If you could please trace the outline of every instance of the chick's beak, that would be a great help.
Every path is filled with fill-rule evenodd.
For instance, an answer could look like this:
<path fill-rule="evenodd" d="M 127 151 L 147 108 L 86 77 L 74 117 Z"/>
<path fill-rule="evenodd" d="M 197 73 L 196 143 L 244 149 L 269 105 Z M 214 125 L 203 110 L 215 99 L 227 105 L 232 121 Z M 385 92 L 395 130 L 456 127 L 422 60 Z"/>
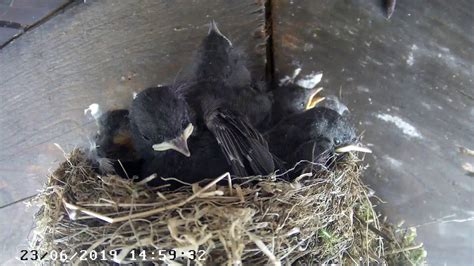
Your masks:
<path fill-rule="evenodd" d="M 370 149 L 363 147 L 352 144 L 351 145 L 347 145 L 340 147 L 336 148 L 335 151 L 335 152 L 340 153 L 344 153 L 352 151 L 355 151 L 367 153 L 372 153 L 372 151 Z"/>
<path fill-rule="evenodd" d="M 172 149 L 178 152 L 179 152 L 187 157 L 190 157 L 191 155 L 187 142 L 187 138 L 184 137 L 186 136 L 181 136 L 171 141 L 170 140 L 171 148 Z"/>
<path fill-rule="evenodd" d="M 306 105 L 306 108 L 304 109 L 308 110 L 314 108 L 317 104 L 325 99 L 326 98 L 322 96 L 318 96 L 318 93 L 322 91 L 323 90 L 322 86 L 321 88 L 317 88 L 310 96 Z"/>
<path fill-rule="evenodd" d="M 187 144 L 187 138 L 183 135 L 170 141 L 167 141 L 159 144 L 155 144 L 152 146 L 153 150 L 158 151 L 174 150 L 181 153 L 187 157 L 190 157 L 190 151 Z"/>
<path fill-rule="evenodd" d="M 191 154 L 187 143 L 188 138 L 190 137 L 192 133 L 194 128 L 192 124 L 190 122 L 182 134 L 174 139 L 160 143 L 161 144 L 155 144 L 152 146 L 153 150 L 158 151 L 164 151 L 169 150 L 171 149 L 176 151 L 179 152 L 189 158 Z"/>

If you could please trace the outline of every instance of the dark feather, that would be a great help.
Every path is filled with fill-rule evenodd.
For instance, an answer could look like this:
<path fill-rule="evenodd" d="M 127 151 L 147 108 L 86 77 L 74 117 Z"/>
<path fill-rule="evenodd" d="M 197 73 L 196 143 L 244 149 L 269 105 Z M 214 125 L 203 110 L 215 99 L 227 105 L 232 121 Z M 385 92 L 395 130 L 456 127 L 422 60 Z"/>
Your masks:
<path fill-rule="evenodd" d="M 146 177 L 154 173 L 158 174 L 158 178 L 148 183 L 153 186 L 165 184 L 159 177 L 164 177 L 166 178 L 173 177 L 188 183 L 194 183 L 206 178 L 215 178 L 230 170 L 224 157 L 214 136 L 208 131 L 205 132 L 200 132 L 198 136 L 189 139 L 189 148 L 194 153 L 189 157 L 185 157 L 173 151 L 162 152 L 157 154 L 153 157 L 147 159 L 143 165 L 141 176 Z M 178 182 L 170 181 L 169 183 L 174 187 L 180 186 Z"/>
<path fill-rule="evenodd" d="M 267 175 L 275 170 L 274 158 L 268 149 L 268 145 L 263 136 L 248 123 L 245 119 L 234 112 L 223 109 L 217 109 L 206 117 L 206 123 L 209 130 L 213 133 L 222 149 L 225 157 L 236 175 L 242 176 L 255 175 Z"/>
<path fill-rule="evenodd" d="M 291 168 L 297 163 L 301 161 L 306 161 L 327 166 L 334 157 L 335 148 L 356 142 L 355 129 L 346 116 L 342 116 L 334 110 L 323 107 L 317 107 L 301 113 L 294 114 L 285 118 L 273 128 L 264 135 L 269 143 L 270 150 L 274 155 L 280 158 L 287 163 L 287 168 Z"/>

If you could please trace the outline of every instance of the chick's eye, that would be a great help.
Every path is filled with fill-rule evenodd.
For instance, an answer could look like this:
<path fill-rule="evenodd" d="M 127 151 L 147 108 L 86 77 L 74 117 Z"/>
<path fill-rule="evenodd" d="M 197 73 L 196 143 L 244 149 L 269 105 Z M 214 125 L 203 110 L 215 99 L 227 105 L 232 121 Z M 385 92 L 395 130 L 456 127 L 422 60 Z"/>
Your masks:
<path fill-rule="evenodd" d="M 148 141 L 152 140 L 148 137 L 144 135 L 142 135 L 142 138 L 147 141 Z"/>
<path fill-rule="evenodd" d="M 337 139 L 334 139 L 335 146 L 336 145 L 340 145 L 341 143 L 341 141 L 340 140 L 336 138 Z"/>

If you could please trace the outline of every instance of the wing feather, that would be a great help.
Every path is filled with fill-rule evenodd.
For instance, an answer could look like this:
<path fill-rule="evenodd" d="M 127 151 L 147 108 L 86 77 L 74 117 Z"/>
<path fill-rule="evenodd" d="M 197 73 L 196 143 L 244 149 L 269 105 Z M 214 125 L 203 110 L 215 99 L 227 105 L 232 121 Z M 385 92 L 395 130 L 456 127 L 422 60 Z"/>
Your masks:
<path fill-rule="evenodd" d="M 235 175 L 243 176 L 254 175 L 265 175 L 274 171 L 275 167 L 273 155 L 269 151 L 267 142 L 263 137 L 245 118 L 238 114 L 229 110 L 219 108 L 206 117 L 206 123 L 208 128 L 214 135 Z"/>

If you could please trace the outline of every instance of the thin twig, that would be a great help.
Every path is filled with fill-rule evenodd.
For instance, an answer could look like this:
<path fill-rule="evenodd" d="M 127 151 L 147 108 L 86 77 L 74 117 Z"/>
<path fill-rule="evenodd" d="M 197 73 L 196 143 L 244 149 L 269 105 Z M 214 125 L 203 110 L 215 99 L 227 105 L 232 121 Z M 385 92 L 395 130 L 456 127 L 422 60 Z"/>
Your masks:
<path fill-rule="evenodd" d="M 415 246 L 406 247 L 390 251 L 386 252 L 385 254 L 386 256 L 399 253 L 401 252 L 405 252 L 421 248 L 423 247 L 423 243 L 420 244 Z"/>
<path fill-rule="evenodd" d="M 376 234 L 382 237 L 386 240 L 392 242 L 394 242 L 394 240 L 386 234 L 382 232 L 376 228 L 372 225 L 368 223 L 365 222 L 358 214 L 354 213 L 354 215 L 358 221 L 364 225 L 364 226 L 368 226 L 369 229 Z"/>
<path fill-rule="evenodd" d="M 90 210 L 66 202 L 63 198 L 63 202 L 66 207 L 70 209 L 77 210 L 94 217 L 100 219 L 109 223 L 113 223 L 122 222 L 131 219 L 141 218 L 150 216 L 167 210 L 174 209 L 184 205 L 189 202 L 198 197 L 202 194 L 207 190 L 216 184 L 223 179 L 229 176 L 229 173 L 225 173 L 208 184 L 202 189 L 198 192 L 189 197 L 185 200 L 179 203 L 174 204 L 160 208 L 155 209 L 147 211 L 120 217 L 112 218 Z"/>

